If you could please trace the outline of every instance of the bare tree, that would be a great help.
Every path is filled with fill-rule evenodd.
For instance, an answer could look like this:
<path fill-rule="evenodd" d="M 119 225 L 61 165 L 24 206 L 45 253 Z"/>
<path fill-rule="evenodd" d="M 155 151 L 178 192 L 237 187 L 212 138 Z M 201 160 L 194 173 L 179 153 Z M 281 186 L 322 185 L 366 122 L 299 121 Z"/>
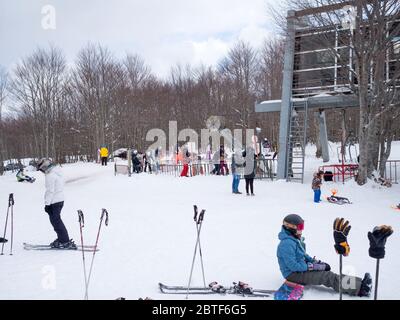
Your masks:
<path fill-rule="evenodd" d="M 4 158 L 4 151 L 3 134 L 4 136 L 3 129 L 3 125 L 2 112 L 3 104 L 6 98 L 7 78 L 7 74 L 4 69 L 0 66 L 0 175 L 2 175 L 4 168 L 4 162 L 3 164 Z"/>
<path fill-rule="evenodd" d="M 257 69 L 257 53 L 249 44 L 239 40 L 229 52 L 227 57 L 219 64 L 219 69 L 224 78 L 231 86 L 231 93 L 234 101 L 231 107 L 232 111 L 238 115 L 238 125 L 243 128 L 248 128 L 250 124 L 250 115 L 253 111 L 255 98 L 255 77 Z"/>
<path fill-rule="evenodd" d="M 308 14 L 303 14 L 297 20 L 298 25 L 314 30 L 314 41 L 319 41 L 341 65 L 341 75 L 350 79 L 349 86 L 358 99 L 360 113 L 359 134 L 360 155 L 357 183 L 363 185 L 377 168 L 379 156 L 379 146 L 386 146 L 379 142 L 381 132 L 385 132 L 381 127 L 390 128 L 384 121 L 392 121 L 385 115 L 396 113 L 400 105 L 399 92 L 400 67 L 399 62 L 400 55 L 392 54 L 400 42 L 400 2 L 396 0 L 354 0 L 350 1 L 340 0 L 289 0 L 291 7 L 300 10 Z M 334 34 L 338 34 L 338 44 L 334 40 Z M 342 49 L 344 47 L 350 48 L 350 52 Z M 386 161 L 384 156 L 380 161 Z M 323 10 L 324 6 L 330 10 Z M 390 144 L 390 139 L 385 141 Z M 382 156 L 386 151 L 381 151 Z"/>
<path fill-rule="evenodd" d="M 15 104 L 14 110 L 18 113 L 32 119 L 31 123 L 36 156 L 56 157 L 56 149 L 55 138 L 59 129 L 57 126 L 57 120 L 60 116 L 63 108 L 64 83 L 65 79 L 66 65 L 65 59 L 61 51 L 51 46 L 47 51 L 43 49 L 38 49 L 30 56 L 24 59 L 18 64 L 14 70 L 12 79 L 10 85 L 10 92 Z"/>

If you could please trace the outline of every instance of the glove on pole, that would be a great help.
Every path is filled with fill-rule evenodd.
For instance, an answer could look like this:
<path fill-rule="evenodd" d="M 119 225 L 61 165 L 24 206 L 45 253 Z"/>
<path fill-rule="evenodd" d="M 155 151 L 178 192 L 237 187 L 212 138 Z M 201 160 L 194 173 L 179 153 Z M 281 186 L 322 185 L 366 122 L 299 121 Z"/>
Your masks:
<path fill-rule="evenodd" d="M 377 259 L 376 267 L 375 286 L 374 300 L 377 300 L 378 285 L 379 273 L 379 265 L 380 259 L 384 258 L 385 254 L 385 246 L 387 238 L 394 232 L 391 226 L 383 225 L 381 226 L 376 226 L 372 232 L 368 232 L 368 238 L 370 242 L 369 255 L 373 258 Z"/>
<path fill-rule="evenodd" d="M 347 242 L 347 237 L 351 228 L 348 221 L 344 221 L 344 218 L 335 218 L 333 226 L 333 234 L 335 243 L 334 247 L 336 251 L 339 255 L 340 273 L 339 282 L 339 290 L 340 300 L 342 300 L 342 256 L 348 256 L 350 249 L 349 245 Z"/>

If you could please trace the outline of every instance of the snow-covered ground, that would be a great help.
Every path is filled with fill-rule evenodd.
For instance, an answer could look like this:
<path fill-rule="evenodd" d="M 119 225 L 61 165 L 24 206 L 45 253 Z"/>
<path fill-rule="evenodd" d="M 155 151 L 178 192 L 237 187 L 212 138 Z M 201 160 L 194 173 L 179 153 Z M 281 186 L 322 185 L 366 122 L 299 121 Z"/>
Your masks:
<path fill-rule="evenodd" d="M 159 175 L 114 176 L 112 163 L 105 167 L 90 163 L 80 163 L 63 166 L 66 200 L 62 216 L 72 238 L 78 243 L 80 239 L 77 209 L 83 210 L 86 224 L 84 230 L 85 243 L 94 243 L 102 207 L 110 213 L 108 227 L 103 225 L 99 242 L 100 251 L 96 253 L 89 293 L 89 299 L 114 299 L 121 296 L 131 299 L 148 296 L 154 299 L 184 299 L 184 295 L 164 295 L 159 292 L 157 283 L 187 285 L 196 237 L 196 230 L 193 220 L 193 204 L 206 211 L 201 237 L 206 278 L 207 282 L 217 281 L 228 287 L 234 281 L 242 280 L 257 288 L 276 289 L 283 283 L 276 258 L 277 236 L 284 216 L 290 213 L 300 214 L 305 220 L 305 235 L 308 253 L 331 264 L 333 271 L 338 272 L 338 256 L 333 249 L 332 222 L 337 217 L 344 217 L 351 222 L 352 228 L 348 239 L 351 247 L 350 257 L 344 257 L 344 272 L 361 275 L 369 271 L 374 278 L 375 260 L 369 257 L 367 233 L 376 225 L 389 224 L 394 228 L 394 234 L 388 239 L 385 259 L 380 262 L 379 297 L 383 299 L 399 299 L 400 276 L 400 260 L 398 253 L 400 242 L 400 212 L 392 209 L 391 205 L 400 203 L 400 185 L 395 185 L 391 188 L 380 187 L 373 183 L 360 187 L 351 181 L 345 184 L 325 183 L 322 188 L 323 197 L 329 195 L 332 188 L 338 189 L 338 195 L 349 197 L 354 204 L 340 206 L 325 202 L 314 204 L 310 184 L 312 173 L 323 162 L 312 157 L 314 150 L 311 146 L 307 151 L 307 171 L 305 184 L 263 181 L 255 181 L 255 197 L 231 194 L 231 177 L 214 176 L 187 178 Z M 0 299 L 82 299 L 84 295 L 84 280 L 81 251 L 25 251 L 22 242 L 49 243 L 56 238 L 43 208 L 44 176 L 38 172 L 27 172 L 38 180 L 34 183 L 18 183 L 11 172 L 0 178 L 0 231 L 3 232 L 9 192 L 15 195 L 14 219 L 14 255 L 9 255 L 9 242 L 5 246 L 5 255 L 0 256 Z M 307 288 L 303 299 L 338 299 L 338 295 L 328 288 Z M 200 262 L 197 258 L 192 285 L 202 285 Z M 229 295 L 196 296 L 192 299 L 237 299 L 241 297 Z M 400 159 L 400 142 L 395 142 L 392 159 Z M 88 268 L 92 254 L 86 253 L 86 261 Z M 242 181 L 239 189 L 245 189 Z M 344 299 L 359 299 L 345 296 Z"/>

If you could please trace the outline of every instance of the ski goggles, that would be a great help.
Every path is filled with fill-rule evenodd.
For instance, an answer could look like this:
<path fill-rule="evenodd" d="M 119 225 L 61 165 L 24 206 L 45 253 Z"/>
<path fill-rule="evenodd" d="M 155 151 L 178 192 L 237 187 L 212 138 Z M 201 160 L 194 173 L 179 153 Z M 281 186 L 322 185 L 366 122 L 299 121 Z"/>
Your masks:
<path fill-rule="evenodd" d="M 300 224 L 296 225 L 288 223 L 284 221 L 283 224 L 285 226 L 291 229 L 294 229 L 298 231 L 303 231 L 304 229 L 304 222 Z"/>

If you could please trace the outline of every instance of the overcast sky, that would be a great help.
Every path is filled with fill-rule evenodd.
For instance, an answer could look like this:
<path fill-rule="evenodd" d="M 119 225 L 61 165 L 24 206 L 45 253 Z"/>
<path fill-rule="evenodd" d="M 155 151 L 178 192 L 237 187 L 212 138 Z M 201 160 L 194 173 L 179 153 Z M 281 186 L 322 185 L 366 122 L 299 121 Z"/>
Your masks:
<path fill-rule="evenodd" d="M 21 58 L 31 54 L 36 47 L 46 47 L 50 42 L 63 49 L 69 63 L 73 62 L 78 51 L 90 41 L 107 46 L 116 57 L 122 57 L 127 53 L 139 53 L 158 76 L 166 76 L 172 66 L 178 63 L 196 65 L 202 63 L 207 65 L 214 64 L 225 55 L 234 42 L 241 38 L 255 46 L 260 46 L 263 40 L 274 35 L 274 23 L 268 12 L 268 3 L 273 0 L 45 0 L 0 0 L 0 64 L 9 69 Z M 43 23 L 48 26 L 53 22 L 50 10 L 41 12 L 46 5 L 51 5 L 55 10 L 55 29 L 43 29 Z"/>

